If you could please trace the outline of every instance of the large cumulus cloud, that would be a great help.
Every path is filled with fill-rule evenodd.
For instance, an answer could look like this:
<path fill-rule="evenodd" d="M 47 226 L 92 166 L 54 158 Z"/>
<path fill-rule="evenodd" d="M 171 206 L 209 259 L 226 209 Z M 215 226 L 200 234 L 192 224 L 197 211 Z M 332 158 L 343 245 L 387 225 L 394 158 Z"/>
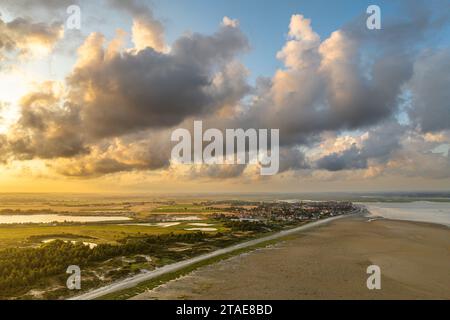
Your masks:
<path fill-rule="evenodd" d="M 265 89 L 261 90 L 263 93 L 250 108 L 247 118 L 252 126 L 281 128 L 282 143 L 293 145 L 307 141 L 313 135 L 329 130 L 351 130 L 374 125 L 390 117 L 397 111 L 398 101 L 402 88 L 412 75 L 412 56 L 397 52 L 397 55 L 374 57 L 371 67 L 363 66 L 364 43 L 345 30 L 334 31 L 330 37 L 322 41 L 310 26 L 309 20 L 299 15 L 294 15 L 291 20 L 288 42 L 278 55 L 285 64 L 285 68 L 278 70 Z"/>
<path fill-rule="evenodd" d="M 92 34 L 81 49 L 89 58 L 74 70 L 67 80 L 71 90 L 70 95 L 73 102 L 82 105 L 81 113 L 84 129 L 89 134 L 96 137 L 103 137 L 120 135 L 151 127 L 165 127 L 177 125 L 187 117 L 213 113 L 227 104 L 234 104 L 247 93 L 248 88 L 244 81 L 244 70 L 234 69 L 229 66 L 237 54 L 246 49 L 248 45 L 246 39 L 238 29 L 230 27 L 221 27 L 215 34 L 208 36 L 197 34 L 183 36 L 174 43 L 169 54 L 161 53 L 149 48 L 136 52 L 120 52 L 108 55 L 104 48 L 104 38 L 98 34 Z"/>
<path fill-rule="evenodd" d="M 50 159 L 61 157 L 71 157 L 80 154 L 85 154 L 89 151 L 84 142 L 84 135 L 80 130 L 80 116 L 79 111 L 76 106 L 71 105 L 67 101 L 61 106 L 60 97 L 56 94 L 53 82 L 47 82 L 38 87 L 38 91 L 30 93 L 21 99 L 21 116 L 16 124 L 9 130 L 8 137 L 8 145 L 11 152 L 15 158 L 27 160 L 35 158 Z"/>
<path fill-rule="evenodd" d="M 94 176 L 121 171 L 158 169 L 168 165 L 170 154 L 170 131 L 189 117 L 204 117 L 232 108 L 251 90 L 246 81 L 247 71 L 236 59 L 237 55 L 247 50 L 249 45 L 246 38 L 236 26 L 222 25 L 213 35 L 189 34 L 183 36 L 173 43 L 170 52 L 159 52 L 150 47 L 141 50 L 124 48 L 124 32 L 119 31 L 116 38 L 108 43 L 102 34 L 92 33 L 78 51 L 78 59 L 74 69 L 67 78 L 63 92 L 54 92 L 55 84 L 50 82 L 44 84 L 21 99 L 21 116 L 6 137 L 9 156 L 18 159 L 45 159 L 68 158 L 54 166 L 60 173 L 76 176 Z"/>

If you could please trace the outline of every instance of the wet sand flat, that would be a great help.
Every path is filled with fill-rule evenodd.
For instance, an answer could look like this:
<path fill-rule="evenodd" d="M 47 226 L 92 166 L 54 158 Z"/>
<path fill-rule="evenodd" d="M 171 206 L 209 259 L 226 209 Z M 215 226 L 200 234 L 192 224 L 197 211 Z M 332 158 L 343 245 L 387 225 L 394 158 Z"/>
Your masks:
<path fill-rule="evenodd" d="M 388 220 L 377 220 L 369 222 L 367 218 L 359 217 L 352 217 L 335 221 L 327 225 L 301 233 L 273 246 L 234 257 L 215 264 L 203 267 L 186 276 L 134 297 L 134 299 L 305 299 L 450 299 L 450 227 L 431 224 Z M 365 272 L 370 265 L 378 265 L 381 269 L 381 290 L 367 290 L 366 282 L 369 275 Z"/>

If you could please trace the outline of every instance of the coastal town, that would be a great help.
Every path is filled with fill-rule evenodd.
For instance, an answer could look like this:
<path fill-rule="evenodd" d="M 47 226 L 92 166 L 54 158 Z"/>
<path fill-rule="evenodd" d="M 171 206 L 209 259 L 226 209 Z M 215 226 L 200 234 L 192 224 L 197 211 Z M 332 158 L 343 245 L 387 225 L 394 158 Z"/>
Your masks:
<path fill-rule="evenodd" d="M 253 203 L 253 206 L 238 205 L 233 206 L 228 209 L 232 214 L 227 217 L 237 221 L 259 222 L 278 221 L 293 222 L 308 221 L 312 221 L 345 214 L 353 213 L 362 209 L 351 202 L 345 201 L 326 201 L 322 202 L 308 201 L 288 202 L 282 201 L 273 202 Z M 223 217 L 223 214 L 218 215 Z"/>

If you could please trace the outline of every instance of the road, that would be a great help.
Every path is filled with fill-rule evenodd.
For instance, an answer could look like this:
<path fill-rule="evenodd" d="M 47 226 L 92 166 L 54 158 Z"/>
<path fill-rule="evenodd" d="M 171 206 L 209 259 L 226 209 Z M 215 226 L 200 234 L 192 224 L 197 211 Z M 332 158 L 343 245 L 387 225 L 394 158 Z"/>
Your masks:
<path fill-rule="evenodd" d="M 287 236 L 298 232 L 307 230 L 330 222 L 348 216 L 348 214 L 329 218 L 309 223 L 305 225 L 290 229 L 281 231 L 272 235 L 248 241 L 225 248 L 206 254 L 161 267 L 146 273 L 141 273 L 121 280 L 108 285 L 71 298 L 68 300 L 92 300 L 115 292 L 134 287 L 140 283 L 159 277 L 165 274 L 175 272 L 199 262 L 228 253 L 260 244 L 269 241 Z"/>

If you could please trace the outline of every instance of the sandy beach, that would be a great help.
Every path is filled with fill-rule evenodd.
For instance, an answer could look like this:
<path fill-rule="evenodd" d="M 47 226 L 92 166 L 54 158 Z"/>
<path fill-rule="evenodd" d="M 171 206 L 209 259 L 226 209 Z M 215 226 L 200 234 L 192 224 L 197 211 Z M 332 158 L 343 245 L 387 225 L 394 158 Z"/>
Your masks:
<path fill-rule="evenodd" d="M 348 217 L 308 231 L 302 232 L 286 241 L 201 268 L 188 275 L 137 296 L 133 299 L 304 299 L 450 299 L 450 228 L 435 224 L 380 219 L 375 221 L 365 217 Z M 381 290 L 368 290 L 366 284 L 367 277 L 366 270 L 369 265 L 378 265 L 381 269 Z"/>

